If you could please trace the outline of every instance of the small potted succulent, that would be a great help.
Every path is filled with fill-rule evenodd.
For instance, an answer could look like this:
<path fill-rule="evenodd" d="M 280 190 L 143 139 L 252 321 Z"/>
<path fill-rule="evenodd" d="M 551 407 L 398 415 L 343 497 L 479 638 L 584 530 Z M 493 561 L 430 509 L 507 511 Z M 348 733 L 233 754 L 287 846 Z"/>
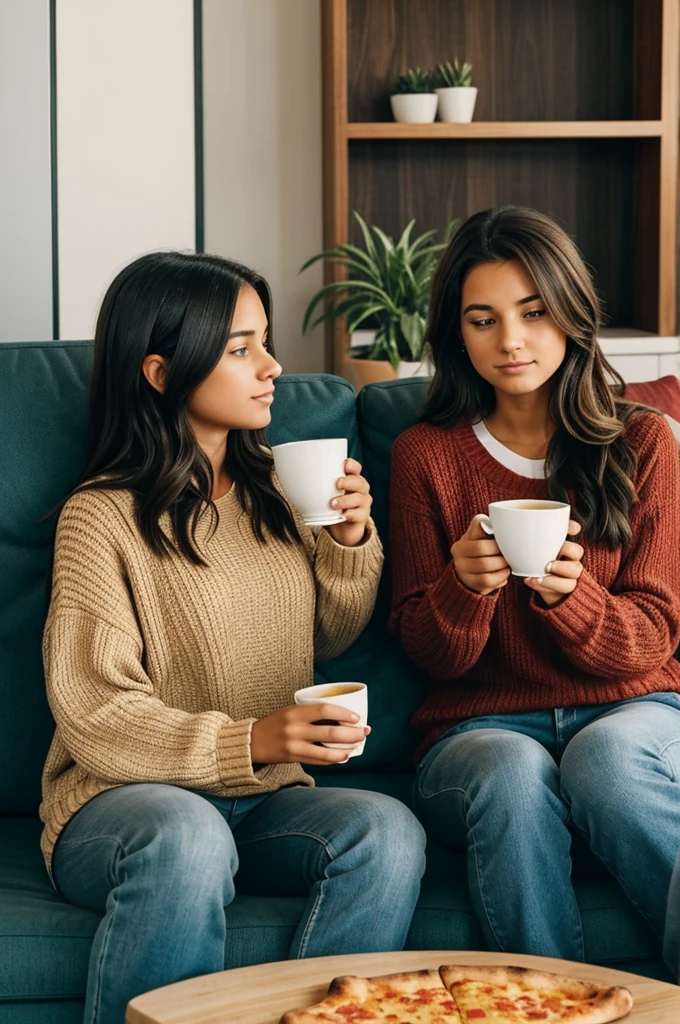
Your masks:
<path fill-rule="evenodd" d="M 396 122 L 411 123 L 430 123 L 434 121 L 437 109 L 437 97 L 433 87 L 432 77 L 430 73 L 418 67 L 410 69 L 397 77 L 394 88 L 394 94 L 390 96 L 390 100 L 393 116 Z"/>
<path fill-rule="evenodd" d="M 477 88 L 471 85 L 472 65 L 466 62 L 460 63 L 456 57 L 453 62 L 439 64 L 433 75 L 438 101 L 438 110 L 439 118 L 442 122 L 457 123 L 471 122 L 473 115 L 477 94 Z"/>

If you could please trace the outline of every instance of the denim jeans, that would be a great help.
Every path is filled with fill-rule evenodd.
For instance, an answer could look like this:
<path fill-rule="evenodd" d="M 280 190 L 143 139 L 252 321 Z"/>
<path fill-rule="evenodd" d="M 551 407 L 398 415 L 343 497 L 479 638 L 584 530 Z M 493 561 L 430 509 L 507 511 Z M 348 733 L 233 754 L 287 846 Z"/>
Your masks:
<path fill-rule="evenodd" d="M 570 826 L 575 827 L 621 885 L 634 906 L 660 936 L 663 932 L 671 874 L 680 843 L 680 696 L 662 693 L 610 704 L 481 717 L 465 721 L 449 730 L 426 754 L 416 776 L 416 807 L 427 828 L 444 843 L 467 849 L 467 870 L 472 902 L 491 950 L 551 956 L 579 961 L 584 959 L 582 924 L 571 881 Z"/>
<path fill-rule="evenodd" d="M 413 814 L 399 801 L 377 793 L 348 789 L 293 787 L 255 798 L 219 799 L 165 784 L 130 784 L 101 793 L 80 809 L 67 825 L 56 846 L 52 867 L 57 888 L 69 902 L 104 914 L 93 941 L 86 994 L 85 1024 L 124 1024 L 125 1004 L 140 992 L 205 973 L 222 970 L 229 961 L 225 912 L 235 895 L 235 874 L 238 890 L 254 894 L 308 896 L 304 912 L 288 953 L 290 959 L 403 948 L 424 869 L 424 832 Z"/>

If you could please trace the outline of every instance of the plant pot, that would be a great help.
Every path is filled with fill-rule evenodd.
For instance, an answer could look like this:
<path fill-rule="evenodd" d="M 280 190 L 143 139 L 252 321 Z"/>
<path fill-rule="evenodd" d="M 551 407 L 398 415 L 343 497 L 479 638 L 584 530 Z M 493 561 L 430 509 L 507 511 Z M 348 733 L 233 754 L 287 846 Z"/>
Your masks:
<path fill-rule="evenodd" d="M 396 372 L 388 360 L 375 360 L 346 356 L 345 360 L 348 371 L 348 375 L 357 392 L 366 384 L 406 378 L 417 376 L 432 376 L 432 367 L 427 361 L 411 362 L 401 361 Z"/>
<path fill-rule="evenodd" d="M 477 87 L 452 87 L 438 88 L 436 92 L 438 97 L 438 114 L 440 121 L 450 123 L 467 123 L 472 121 L 477 94 Z"/>
<path fill-rule="evenodd" d="M 394 120 L 403 123 L 432 123 L 435 119 L 437 108 L 437 93 L 415 93 L 413 94 L 396 94 L 389 96 Z"/>

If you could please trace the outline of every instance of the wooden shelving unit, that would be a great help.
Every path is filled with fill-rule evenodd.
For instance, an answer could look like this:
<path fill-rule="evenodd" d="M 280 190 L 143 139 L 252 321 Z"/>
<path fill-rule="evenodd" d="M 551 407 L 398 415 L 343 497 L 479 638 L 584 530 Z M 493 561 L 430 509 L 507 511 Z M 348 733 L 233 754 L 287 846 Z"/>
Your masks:
<path fill-rule="evenodd" d="M 668 336 L 677 332 L 677 233 L 680 0 L 463 0 L 322 0 L 322 35 L 324 139 L 324 247 L 356 239 L 350 213 L 354 210 L 395 235 L 415 216 L 417 233 L 491 206 L 512 203 L 533 206 L 557 218 L 575 238 L 593 270 L 611 324 Z M 478 92 L 476 120 L 469 124 L 404 125 L 392 121 L 388 99 L 395 76 L 409 66 L 433 67 L 457 54 L 472 63 Z M 343 375 L 348 339 L 341 323 L 328 324 L 328 368 Z"/>

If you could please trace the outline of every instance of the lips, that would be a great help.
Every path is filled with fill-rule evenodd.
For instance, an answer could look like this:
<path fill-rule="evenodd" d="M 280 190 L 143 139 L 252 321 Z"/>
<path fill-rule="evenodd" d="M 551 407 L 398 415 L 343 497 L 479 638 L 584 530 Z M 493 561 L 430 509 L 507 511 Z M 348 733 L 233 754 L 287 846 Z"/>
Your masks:
<path fill-rule="evenodd" d="M 253 396 L 254 399 L 263 399 L 272 398 L 274 393 L 274 389 L 270 390 L 257 396 Z"/>
<path fill-rule="evenodd" d="M 498 369 L 504 369 L 519 368 L 532 365 L 533 360 L 528 362 L 510 362 L 505 364 L 501 364 L 496 367 Z"/>

